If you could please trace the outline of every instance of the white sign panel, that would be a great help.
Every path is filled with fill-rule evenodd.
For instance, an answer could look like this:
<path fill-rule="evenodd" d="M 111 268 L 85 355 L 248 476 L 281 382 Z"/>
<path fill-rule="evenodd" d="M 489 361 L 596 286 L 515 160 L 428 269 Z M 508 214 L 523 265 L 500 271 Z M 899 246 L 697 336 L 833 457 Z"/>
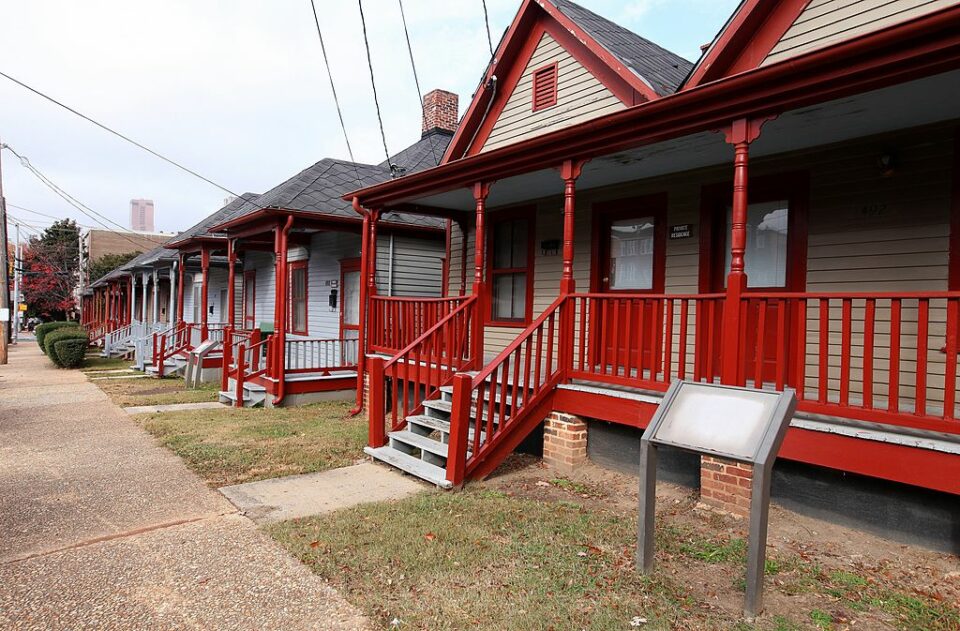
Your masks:
<path fill-rule="evenodd" d="M 781 397 L 781 393 L 733 388 L 719 388 L 709 385 L 683 382 L 652 439 L 661 443 L 691 450 L 716 454 L 742 460 L 753 460 L 756 456 L 761 442 L 770 425 L 771 417 Z"/>
<path fill-rule="evenodd" d="M 9 308 L 0 308 L 0 322 L 8 322 L 10 319 L 10 312 Z"/>

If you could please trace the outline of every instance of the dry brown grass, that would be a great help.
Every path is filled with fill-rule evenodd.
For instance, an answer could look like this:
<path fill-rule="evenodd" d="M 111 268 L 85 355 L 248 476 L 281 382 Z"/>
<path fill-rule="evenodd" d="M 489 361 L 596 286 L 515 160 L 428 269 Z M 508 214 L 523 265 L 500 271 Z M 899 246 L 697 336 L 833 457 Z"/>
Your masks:
<path fill-rule="evenodd" d="M 187 389 L 183 378 L 172 378 L 158 379 L 145 377 L 133 379 L 98 379 L 93 382 L 105 392 L 114 403 L 122 407 L 216 401 L 220 382 L 204 384 L 199 389 Z"/>

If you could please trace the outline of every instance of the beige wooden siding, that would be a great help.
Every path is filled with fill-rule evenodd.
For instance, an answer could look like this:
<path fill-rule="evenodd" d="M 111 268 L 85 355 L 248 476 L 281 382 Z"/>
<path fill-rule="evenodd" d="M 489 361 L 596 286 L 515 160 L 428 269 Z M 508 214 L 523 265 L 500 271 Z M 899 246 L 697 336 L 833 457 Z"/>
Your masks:
<path fill-rule="evenodd" d="M 625 108 L 621 101 L 547 33 L 544 33 L 521 77 L 494 126 L 481 151 L 488 151 Z M 535 70 L 553 62 L 558 62 L 558 89 L 556 105 L 536 112 L 532 112 L 532 75 Z"/>
<path fill-rule="evenodd" d="M 805 170 L 809 173 L 808 255 L 807 292 L 905 292 L 947 290 L 949 225 L 953 155 L 950 126 L 940 126 L 879 136 L 850 143 L 752 161 L 751 174 L 759 176 Z M 574 268 L 578 291 L 589 291 L 593 223 L 590 209 L 597 202 L 639 195 L 666 192 L 668 196 L 668 224 L 692 223 L 691 238 L 667 241 L 666 292 L 672 294 L 698 293 L 700 196 L 701 186 L 732 179 L 732 166 L 721 166 L 578 193 Z M 559 254 L 544 257 L 539 248 L 541 240 L 562 239 L 561 183 L 556 197 L 538 200 L 534 281 L 534 318 L 558 296 L 562 258 Z M 930 407 L 935 408 L 942 399 L 944 355 L 938 351 L 944 342 L 946 316 L 943 301 L 931 301 L 928 351 Z M 916 353 L 908 348 L 916 344 L 917 301 L 903 302 L 901 398 L 904 405 L 913 405 Z M 874 389 L 878 406 L 885 401 L 889 350 L 889 303 L 878 304 L 875 346 Z M 829 344 L 830 364 L 829 396 L 836 401 L 839 391 L 841 313 L 839 300 L 831 307 Z M 814 304 L 808 310 L 806 388 L 816 389 L 819 325 Z M 856 401 L 862 391 L 862 323 L 853 327 L 851 398 Z M 521 330 L 503 327 L 487 327 L 485 353 L 489 359 L 512 341 Z M 895 153 L 898 165 L 892 177 L 882 177 L 876 159 L 887 150 Z M 459 254 L 451 260 L 451 291 L 459 290 Z M 473 230 L 468 231 L 468 290 L 472 281 Z M 854 319 L 862 318 L 863 303 L 854 303 Z M 459 232 L 454 232 L 454 244 L 461 242 Z"/>
<path fill-rule="evenodd" d="M 955 4 L 957 0 L 812 0 L 770 52 L 761 65 L 773 63 L 898 23 Z"/>

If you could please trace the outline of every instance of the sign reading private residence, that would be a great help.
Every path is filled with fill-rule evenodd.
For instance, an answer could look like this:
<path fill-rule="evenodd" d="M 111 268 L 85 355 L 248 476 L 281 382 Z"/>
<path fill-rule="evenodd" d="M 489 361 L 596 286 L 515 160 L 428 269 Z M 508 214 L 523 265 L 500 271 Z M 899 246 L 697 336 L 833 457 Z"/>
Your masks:
<path fill-rule="evenodd" d="M 669 238 L 672 240 L 688 238 L 692 236 L 692 229 L 691 224 L 680 224 L 670 226 Z"/>
<path fill-rule="evenodd" d="M 761 610 L 771 470 L 796 407 L 796 396 L 794 390 L 787 388 L 782 392 L 677 380 L 672 383 L 641 439 L 640 460 L 640 523 L 638 533 L 637 564 L 645 574 L 650 574 L 654 566 L 654 537 L 657 447 L 669 446 L 704 455 L 725 458 L 753 465 L 753 473 L 749 530 L 746 591 L 744 611 L 747 616 L 753 616 Z"/>

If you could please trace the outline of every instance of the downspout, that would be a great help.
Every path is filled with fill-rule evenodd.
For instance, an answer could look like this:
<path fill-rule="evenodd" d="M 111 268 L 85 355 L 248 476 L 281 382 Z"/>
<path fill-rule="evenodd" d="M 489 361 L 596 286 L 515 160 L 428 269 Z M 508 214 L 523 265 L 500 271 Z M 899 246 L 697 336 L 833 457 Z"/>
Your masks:
<path fill-rule="evenodd" d="M 278 294 L 279 300 L 276 306 L 279 314 L 276 336 L 277 341 L 276 358 L 279 370 L 277 378 L 277 392 L 272 405 L 276 406 L 281 403 L 285 395 L 285 335 L 287 322 L 288 282 L 287 266 L 288 238 L 294 219 L 293 215 L 288 215 L 286 222 L 280 234 L 280 272 Z"/>
<path fill-rule="evenodd" d="M 370 212 L 361 206 L 358 198 L 354 197 L 352 201 L 353 208 L 362 218 L 360 287 L 358 330 L 357 370 L 357 381 L 356 406 L 348 412 L 350 416 L 355 416 L 363 410 L 363 398 L 365 367 L 365 348 L 367 301 L 367 284 L 366 279 L 368 270 L 369 236 L 369 227 L 371 216 Z"/>

